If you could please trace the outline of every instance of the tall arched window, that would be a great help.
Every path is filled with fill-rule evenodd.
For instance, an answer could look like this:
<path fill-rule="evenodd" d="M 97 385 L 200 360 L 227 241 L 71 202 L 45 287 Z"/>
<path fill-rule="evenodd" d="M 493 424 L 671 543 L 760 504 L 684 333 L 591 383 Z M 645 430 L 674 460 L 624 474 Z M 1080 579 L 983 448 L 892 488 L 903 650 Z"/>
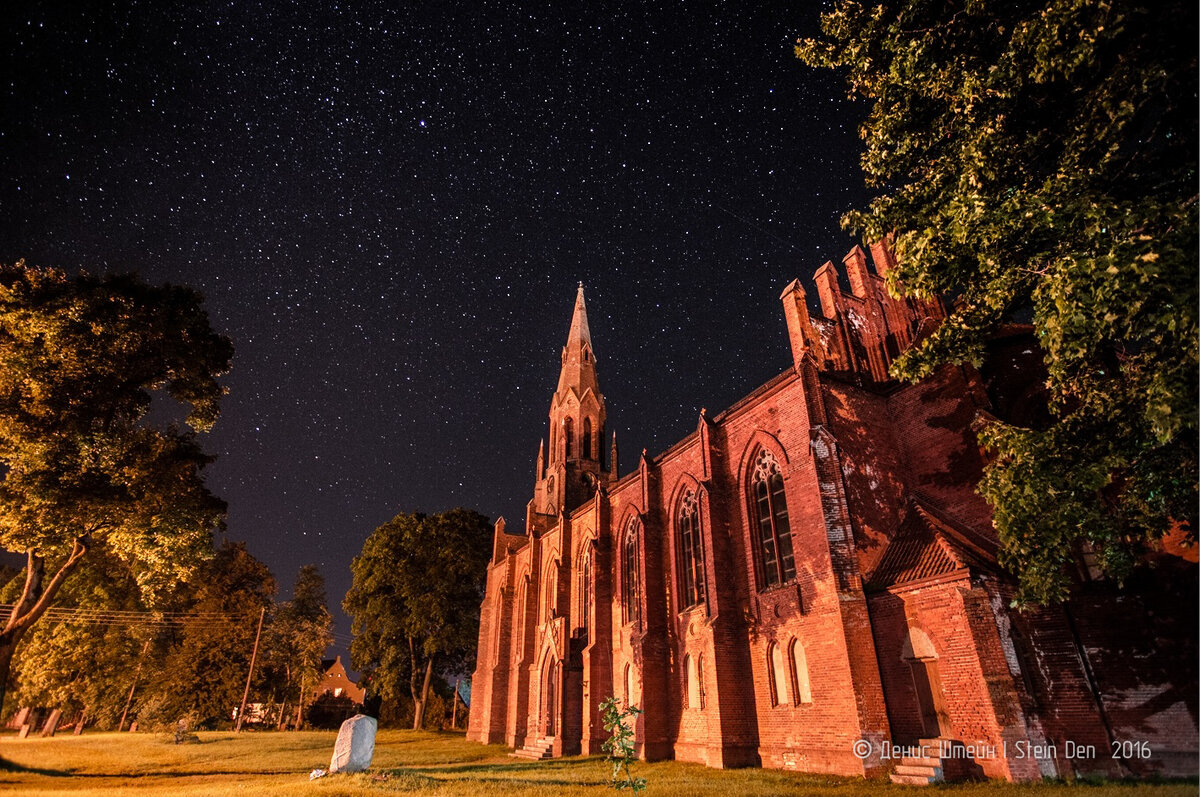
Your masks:
<path fill-rule="evenodd" d="M 627 663 L 624 668 L 624 676 L 623 680 L 624 690 L 624 698 L 626 706 L 634 706 L 634 700 L 633 669 L 631 665 Z"/>
<path fill-rule="evenodd" d="M 592 455 L 592 424 L 590 418 L 585 418 L 583 423 L 582 444 L 582 457 L 586 459 L 590 459 Z"/>
<path fill-rule="evenodd" d="M 640 586 L 639 582 L 640 566 L 638 535 L 640 524 L 635 518 L 629 522 L 623 541 L 622 552 L 622 609 L 624 622 L 636 624 L 640 621 Z"/>
<path fill-rule="evenodd" d="M 557 450 L 556 446 L 557 440 L 557 430 L 555 425 L 551 422 L 550 429 L 550 446 L 549 450 L 550 462 L 554 462 L 557 461 Z"/>
<path fill-rule="evenodd" d="M 555 613 L 555 601 L 557 593 L 557 575 L 558 569 L 556 565 L 552 563 L 546 570 L 546 581 L 544 593 L 544 619 L 548 620 L 554 617 Z"/>
<path fill-rule="evenodd" d="M 704 560 L 699 522 L 698 502 L 694 492 L 688 491 L 681 502 L 678 523 L 681 577 L 681 595 L 684 609 L 701 603 L 705 600 Z"/>
<path fill-rule="evenodd" d="M 568 459 L 572 458 L 573 454 L 574 432 L 573 434 L 573 419 L 568 417 L 564 421 L 564 437 L 565 453 L 564 458 Z"/>
<path fill-rule="evenodd" d="M 513 652 L 513 661 L 520 661 L 523 651 L 523 638 L 527 608 L 526 604 L 527 598 L 527 586 L 529 582 L 528 577 L 524 577 L 521 582 L 517 600 L 514 608 L 513 627 L 514 631 L 512 640 Z"/>
<path fill-rule="evenodd" d="M 786 683 L 787 677 L 781 649 L 777 643 L 773 642 L 769 645 L 768 656 L 768 670 L 771 692 L 771 702 L 774 707 L 786 701 Z"/>
<path fill-rule="evenodd" d="M 795 579 L 795 563 L 782 475 L 777 461 L 770 451 L 763 450 L 757 458 L 751 480 L 758 527 L 758 547 L 761 565 L 762 587 L 770 587 Z"/>
<path fill-rule="evenodd" d="M 812 703 L 811 688 L 805 650 L 799 640 L 793 640 L 790 647 L 789 656 L 791 662 L 794 682 L 795 704 Z"/>
<path fill-rule="evenodd" d="M 586 634 L 590 627 L 591 591 L 591 580 L 592 558 L 591 551 L 589 550 L 583 554 L 580 571 L 579 598 L 579 624 Z"/>

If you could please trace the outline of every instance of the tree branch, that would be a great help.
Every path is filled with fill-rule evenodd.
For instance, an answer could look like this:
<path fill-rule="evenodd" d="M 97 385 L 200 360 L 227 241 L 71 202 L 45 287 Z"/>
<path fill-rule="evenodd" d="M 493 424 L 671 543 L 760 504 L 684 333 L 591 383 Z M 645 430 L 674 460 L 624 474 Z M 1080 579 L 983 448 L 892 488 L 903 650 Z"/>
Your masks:
<path fill-rule="evenodd" d="M 36 568 L 31 567 L 26 580 L 26 590 L 20 601 L 14 609 L 4 629 L 4 633 L 17 636 L 22 634 L 46 612 L 64 581 L 74 570 L 93 544 L 89 533 L 75 539 L 71 553 L 51 579 L 41 590 L 34 603 L 22 614 L 18 614 L 18 609 L 27 607 L 44 574 L 44 559 L 30 550 L 28 557 L 30 564 L 36 564 L 37 579 L 31 578 Z"/>

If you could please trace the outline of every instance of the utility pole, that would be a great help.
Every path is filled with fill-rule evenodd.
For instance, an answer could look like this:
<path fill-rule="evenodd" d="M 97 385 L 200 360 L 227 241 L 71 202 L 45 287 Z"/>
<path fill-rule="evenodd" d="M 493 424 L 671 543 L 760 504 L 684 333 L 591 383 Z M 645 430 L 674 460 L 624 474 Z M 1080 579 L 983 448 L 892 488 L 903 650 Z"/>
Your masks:
<path fill-rule="evenodd" d="M 134 679 L 133 679 L 127 700 L 119 725 L 118 732 L 123 732 L 125 723 L 129 711 L 140 674 L 150 643 L 149 638 L 145 643 L 139 657 Z"/>
<path fill-rule="evenodd" d="M 238 714 L 235 732 L 240 732 L 243 722 L 247 699 L 255 666 L 263 622 L 265 615 L 265 605 L 261 610 L 252 655 L 251 661 L 244 692 Z"/>

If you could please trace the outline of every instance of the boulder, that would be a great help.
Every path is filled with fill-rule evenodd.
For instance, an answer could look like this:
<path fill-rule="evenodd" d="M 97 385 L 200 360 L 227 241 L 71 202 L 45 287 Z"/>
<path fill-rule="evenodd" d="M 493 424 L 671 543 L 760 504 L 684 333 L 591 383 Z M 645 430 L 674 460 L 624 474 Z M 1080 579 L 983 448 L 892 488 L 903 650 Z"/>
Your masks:
<path fill-rule="evenodd" d="M 329 769 L 330 774 L 340 772 L 354 773 L 364 771 L 369 767 L 373 757 L 377 727 L 377 719 L 365 715 L 359 714 L 344 721 L 340 727 Z"/>

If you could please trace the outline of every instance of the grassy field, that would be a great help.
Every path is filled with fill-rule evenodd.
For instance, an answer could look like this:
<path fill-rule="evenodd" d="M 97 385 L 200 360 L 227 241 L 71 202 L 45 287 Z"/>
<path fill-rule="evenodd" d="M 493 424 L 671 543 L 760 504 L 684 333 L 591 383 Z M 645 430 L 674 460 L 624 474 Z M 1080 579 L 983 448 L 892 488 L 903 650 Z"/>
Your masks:
<path fill-rule="evenodd" d="M 602 759 L 577 757 L 534 763 L 510 759 L 505 748 L 467 743 L 460 734 L 381 730 L 371 771 L 363 774 L 330 776 L 309 782 L 310 770 L 328 767 L 335 732 L 257 733 L 200 733 L 201 743 L 176 746 L 166 735 L 101 733 L 20 740 L 7 736 L 0 738 L 0 792 L 18 791 L 28 795 L 233 795 L 251 797 L 262 795 L 372 795 L 413 792 L 434 795 L 585 795 L 596 797 L 617 793 L 607 786 L 608 767 Z M 1139 797 L 1161 797 L 1197 794 L 1196 784 L 1056 784 L 1016 785 L 1000 783 L 960 784 L 921 792 L 882 781 L 802 775 L 753 769 L 720 771 L 689 764 L 663 762 L 636 765 L 637 773 L 649 779 L 648 795 L 729 797 L 733 795 L 816 795 L 828 797 L 856 797 L 880 794 L 944 794 L 998 797 L 1004 795 L 1102 797 L 1130 794 Z"/>

